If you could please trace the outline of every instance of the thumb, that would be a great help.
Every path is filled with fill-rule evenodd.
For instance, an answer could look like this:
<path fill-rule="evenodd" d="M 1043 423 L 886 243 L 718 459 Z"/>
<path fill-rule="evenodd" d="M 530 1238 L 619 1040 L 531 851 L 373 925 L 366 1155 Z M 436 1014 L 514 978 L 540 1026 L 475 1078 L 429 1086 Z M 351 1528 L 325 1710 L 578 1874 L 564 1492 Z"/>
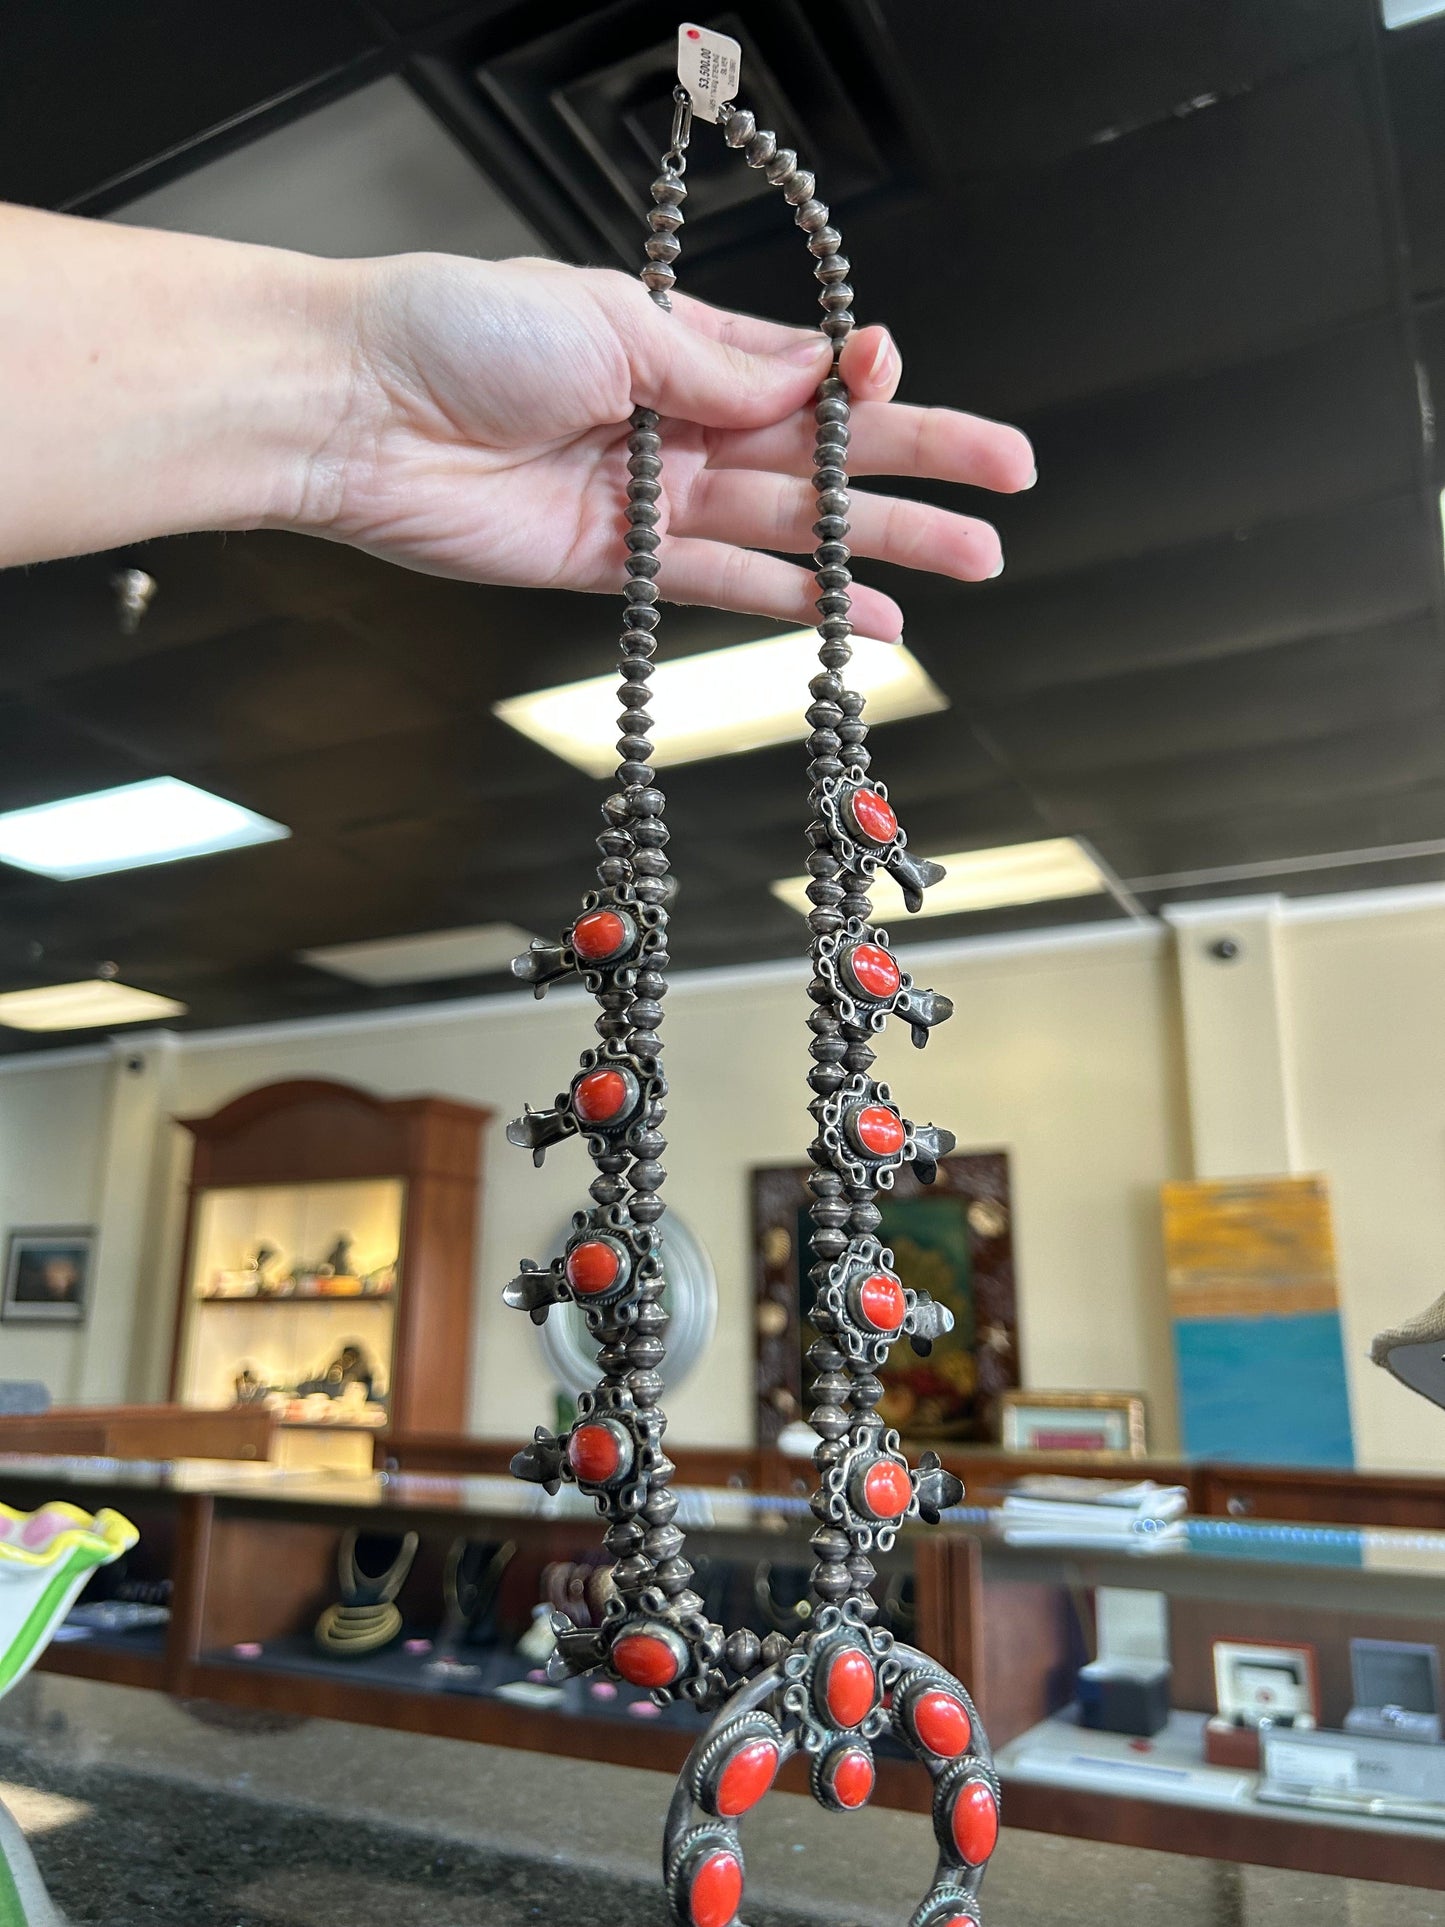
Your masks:
<path fill-rule="evenodd" d="M 639 286 L 640 301 L 628 301 L 626 315 L 617 317 L 631 368 L 633 402 L 704 426 L 741 429 L 768 426 L 789 416 L 809 402 L 831 366 L 831 345 L 820 333 L 811 333 L 774 353 L 752 353 L 697 332 L 676 315 L 661 310 Z"/>

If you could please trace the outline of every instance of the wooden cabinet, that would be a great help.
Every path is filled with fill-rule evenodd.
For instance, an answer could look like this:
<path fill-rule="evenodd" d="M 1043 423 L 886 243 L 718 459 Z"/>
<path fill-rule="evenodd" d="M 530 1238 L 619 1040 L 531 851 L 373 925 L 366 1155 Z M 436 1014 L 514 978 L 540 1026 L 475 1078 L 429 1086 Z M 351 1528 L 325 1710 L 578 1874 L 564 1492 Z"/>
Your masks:
<path fill-rule="evenodd" d="M 209 1116 L 181 1119 L 194 1141 L 171 1379 L 171 1397 L 188 1406 L 218 1406 L 231 1401 L 236 1374 L 249 1363 L 263 1381 L 289 1387 L 320 1374 L 347 1343 L 358 1346 L 376 1368 L 376 1396 L 353 1402 L 351 1429 L 364 1432 L 384 1421 L 401 1429 L 460 1430 L 466 1423 L 482 1130 L 490 1112 L 442 1097 L 379 1098 L 357 1087 L 324 1080 L 291 1080 L 249 1090 Z M 283 1415 L 283 1425 L 329 1433 L 346 1428 L 314 1425 L 298 1404 Z M 263 1245 L 274 1253 L 252 1282 L 246 1273 Z M 344 1252 L 350 1260 L 343 1272 L 325 1258 Z"/>

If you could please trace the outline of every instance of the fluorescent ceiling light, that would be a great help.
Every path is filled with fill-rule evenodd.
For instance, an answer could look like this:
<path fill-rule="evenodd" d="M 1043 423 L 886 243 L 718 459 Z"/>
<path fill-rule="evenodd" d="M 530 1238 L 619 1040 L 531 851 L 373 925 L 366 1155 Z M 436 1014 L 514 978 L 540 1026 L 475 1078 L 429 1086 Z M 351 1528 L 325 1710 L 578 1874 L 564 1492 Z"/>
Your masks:
<path fill-rule="evenodd" d="M 1445 0 L 1381 0 L 1381 12 L 1384 26 L 1388 29 L 1404 28 L 1445 13 Z"/>
<path fill-rule="evenodd" d="M 667 766 L 803 739 L 809 732 L 802 715 L 809 702 L 808 683 L 818 672 L 816 631 L 803 630 L 660 663 L 650 683 L 648 708 L 654 719 L 655 764 Z M 590 775 L 606 777 L 617 767 L 617 679 L 610 674 L 502 700 L 492 712 L 506 723 Z M 867 698 L 867 721 L 873 725 L 948 708 L 948 700 L 905 647 L 855 637 L 848 681 Z"/>
<path fill-rule="evenodd" d="M 302 961 L 356 982 L 376 986 L 459 978 L 504 970 L 515 956 L 529 950 L 533 934 L 510 923 L 497 922 L 482 925 L 388 939 L 328 946 L 300 952 Z"/>
<path fill-rule="evenodd" d="M 72 880 L 218 852 L 289 837 L 288 828 L 173 777 L 161 777 L 0 814 L 0 862 L 58 880 Z"/>
<path fill-rule="evenodd" d="M 946 867 L 946 877 L 926 891 L 920 917 L 941 916 L 1094 895 L 1109 888 L 1098 865 L 1081 844 L 1072 838 L 1057 838 L 980 850 L 965 851 L 932 858 Z M 899 928 L 911 919 L 896 883 L 880 868 L 872 883 L 875 921 Z M 770 888 L 779 899 L 806 916 L 813 907 L 806 895 L 808 876 L 777 880 Z"/>
<path fill-rule="evenodd" d="M 188 1006 L 177 1000 L 107 980 L 95 979 L 0 994 L 0 1026 L 29 1031 L 65 1031 L 127 1024 L 184 1014 Z"/>

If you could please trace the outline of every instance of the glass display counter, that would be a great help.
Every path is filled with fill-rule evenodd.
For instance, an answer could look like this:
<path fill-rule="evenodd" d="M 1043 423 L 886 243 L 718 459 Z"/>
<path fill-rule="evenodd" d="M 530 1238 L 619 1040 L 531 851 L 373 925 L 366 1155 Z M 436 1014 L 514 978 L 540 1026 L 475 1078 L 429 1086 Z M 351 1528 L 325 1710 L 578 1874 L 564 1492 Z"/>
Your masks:
<path fill-rule="evenodd" d="M 906 1531 L 879 1564 L 879 1608 L 901 1637 L 926 1647 L 971 1685 L 997 1748 L 1007 1825 L 1250 1862 L 1445 1888 L 1444 1745 L 1391 1727 L 1387 1709 L 1361 1700 L 1361 1678 L 1429 1686 L 1445 1633 L 1445 1533 L 1191 1518 L 1167 1550 L 1012 1544 L 995 1510 L 959 1508 L 937 1533 Z M 51 1651 L 49 1667 L 192 1697 L 676 1771 L 699 1731 L 696 1713 L 599 1680 L 552 1685 L 545 1678 L 545 1619 L 554 1608 L 585 1624 L 605 1592 L 591 1503 L 570 1488 L 552 1496 L 503 1478 L 417 1474 L 322 1475 L 276 1465 L 0 1459 L 0 1499 L 25 1508 L 56 1495 L 121 1509 L 142 1529 L 134 1563 L 96 1575 L 92 1597 L 166 1581 L 169 1620 L 135 1632 L 84 1626 Z M 796 1496 L 682 1488 L 680 1518 L 708 1612 L 731 1627 L 792 1631 L 805 1622 L 811 1512 Z M 374 1579 L 396 1564 L 396 1626 L 375 1650 L 338 1655 L 316 1632 L 342 1596 L 347 1559 Z M 1161 1648 L 1167 1675 L 1161 1724 L 1129 1694 L 1100 1717 L 1089 1670 L 1121 1659 L 1107 1648 L 1145 1635 Z M 880 1747 L 877 1800 L 923 1810 L 927 1779 Z"/>

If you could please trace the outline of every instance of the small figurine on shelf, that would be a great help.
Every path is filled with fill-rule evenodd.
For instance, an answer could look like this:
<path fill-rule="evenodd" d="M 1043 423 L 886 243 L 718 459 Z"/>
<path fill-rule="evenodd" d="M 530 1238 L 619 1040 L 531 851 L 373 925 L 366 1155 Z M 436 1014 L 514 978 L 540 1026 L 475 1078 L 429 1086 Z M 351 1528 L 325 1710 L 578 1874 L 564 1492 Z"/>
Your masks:
<path fill-rule="evenodd" d="M 352 1250 L 353 1241 L 349 1233 L 340 1232 L 327 1256 L 317 1268 L 322 1276 L 349 1276 L 353 1273 Z"/>
<path fill-rule="evenodd" d="M 396 1282 L 397 1261 L 394 1259 L 379 1266 L 364 1275 L 361 1282 L 363 1295 L 371 1297 L 389 1297 L 394 1293 Z"/>
<path fill-rule="evenodd" d="M 352 1386 L 361 1386 L 366 1401 L 370 1402 L 375 1394 L 377 1369 L 361 1345 L 349 1340 L 321 1374 L 297 1384 L 297 1396 L 304 1398 L 318 1393 L 332 1399 L 340 1398 Z"/>
<path fill-rule="evenodd" d="M 250 1406 L 264 1403 L 272 1389 L 248 1361 L 243 1363 L 233 1382 L 235 1394 L 235 1403 L 239 1406 Z"/>

